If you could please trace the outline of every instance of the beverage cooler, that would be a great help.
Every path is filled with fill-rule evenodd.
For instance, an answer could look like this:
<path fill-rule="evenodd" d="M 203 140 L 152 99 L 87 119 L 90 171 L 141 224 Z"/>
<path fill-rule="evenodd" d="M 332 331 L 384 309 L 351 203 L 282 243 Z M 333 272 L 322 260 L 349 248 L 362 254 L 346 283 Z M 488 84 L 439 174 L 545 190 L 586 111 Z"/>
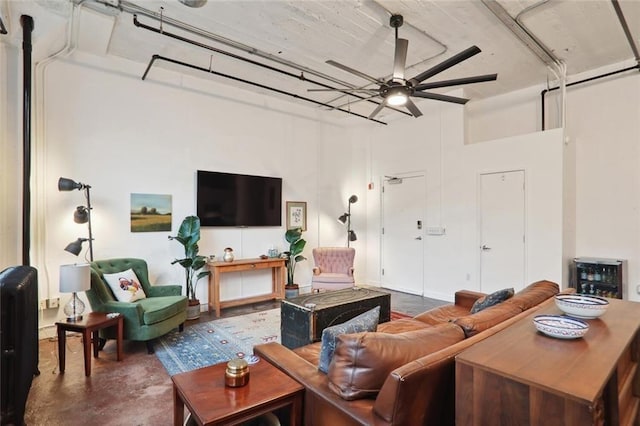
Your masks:
<path fill-rule="evenodd" d="M 575 288 L 578 293 L 604 297 L 623 299 L 626 275 L 626 260 L 600 258 L 580 257 L 573 260 L 570 283 L 571 287 Z"/>

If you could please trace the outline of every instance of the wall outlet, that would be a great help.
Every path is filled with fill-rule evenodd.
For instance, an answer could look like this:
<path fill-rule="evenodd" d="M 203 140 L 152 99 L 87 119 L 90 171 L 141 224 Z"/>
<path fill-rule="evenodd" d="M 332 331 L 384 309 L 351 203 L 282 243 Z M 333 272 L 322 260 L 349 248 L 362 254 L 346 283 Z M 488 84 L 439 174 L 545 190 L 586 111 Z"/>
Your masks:
<path fill-rule="evenodd" d="M 59 298 L 52 298 L 47 301 L 47 305 L 49 309 L 55 309 L 59 308 Z"/>
<path fill-rule="evenodd" d="M 47 300 L 45 299 L 41 299 L 39 303 L 39 310 L 43 310 L 47 309 Z"/>

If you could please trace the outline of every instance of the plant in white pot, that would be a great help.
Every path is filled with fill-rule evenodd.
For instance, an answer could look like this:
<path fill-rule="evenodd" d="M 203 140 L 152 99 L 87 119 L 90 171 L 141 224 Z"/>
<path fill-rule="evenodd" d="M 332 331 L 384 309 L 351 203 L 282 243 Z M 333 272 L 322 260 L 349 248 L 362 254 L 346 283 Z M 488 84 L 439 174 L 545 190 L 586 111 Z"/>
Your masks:
<path fill-rule="evenodd" d="M 196 288 L 198 281 L 202 278 L 210 275 L 210 271 L 204 271 L 200 270 L 206 265 L 206 257 L 198 254 L 199 250 L 198 243 L 200 239 L 200 219 L 196 216 L 188 216 L 183 221 L 175 237 L 169 236 L 168 239 L 178 241 L 184 248 L 185 256 L 181 259 L 175 259 L 171 264 L 179 263 L 185 270 L 185 274 L 186 290 L 189 301 L 189 305 L 187 313 L 187 319 L 197 319 L 200 315 L 200 303 L 196 295 Z"/>
<path fill-rule="evenodd" d="M 286 241 L 290 244 L 289 251 L 282 252 L 285 256 L 285 262 L 287 270 L 287 282 L 285 286 L 285 297 L 288 298 L 297 296 L 299 292 L 299 285 L 294 282 L 294 275 L 297 262 L 307 260 L 301 253 L 303 252 L 306 242 L 302 237 L 302 228 L 294 228 L 286 231 L 285 236 Z"/>

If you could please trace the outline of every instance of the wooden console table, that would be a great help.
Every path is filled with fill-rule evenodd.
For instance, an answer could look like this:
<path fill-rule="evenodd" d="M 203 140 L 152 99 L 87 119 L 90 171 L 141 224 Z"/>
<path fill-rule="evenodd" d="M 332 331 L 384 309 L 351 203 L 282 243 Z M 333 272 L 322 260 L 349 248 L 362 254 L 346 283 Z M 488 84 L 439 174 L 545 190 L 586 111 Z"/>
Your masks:
<path fill-rule="evenodd" d="M 256 258 L 254 259 L 240 259 L 229 262 L 219 261 L 209 262 L 208 265 L 212 275 L 209 276 L 208 289 L 209 298 L 208 305 L 208 312 L 213 308 L 217 317 L 221 316 L 219 311 L 223 308 L 253 303 L 268 300 L 284 298 L 285 266 L 285 260 L 281 258 L 270 258 L 264 259 Z M 272 289 L 270 293 L 255 296 L 223 301 L 220 300 L 220 276 L 224 273 L 249 271 L 261 269 L 272 269 Z"/>
<path fill-rule="evenodd" d="M 640 400 L 640 372 L 638 366 L 640 355 L 640 303 L 611 299 L 608 310 L 600 319 L 586 320 L 590 327 L 584 338 L 572 340 L 555 339 L 537 332 L 531 319 L 537 314 L 562 314 L 551 299 L 540 309 L 500 332 L 474 345 L 456 357 L 456 425 L 523 425 L 540 426 L 625 425 L 638 424 Z"/>

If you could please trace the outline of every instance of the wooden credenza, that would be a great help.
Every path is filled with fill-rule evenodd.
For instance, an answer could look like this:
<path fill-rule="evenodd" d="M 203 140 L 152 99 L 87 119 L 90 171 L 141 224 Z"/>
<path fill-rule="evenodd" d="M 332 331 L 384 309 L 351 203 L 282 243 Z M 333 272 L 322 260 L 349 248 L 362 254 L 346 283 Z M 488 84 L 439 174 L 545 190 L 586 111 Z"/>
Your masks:
<path fill-rule="evenodd" d="M 254 259 L 238 259 L 231 262 L 217 261 L 209 262 L 208 266 L 211 273 L 209 277 L 208 288 L 209 299 L 208 304 L 208 312 L 213 308 L 217 317 L 219 317 L 221 308 L 236 306 L 274 299 L 284 299 L 285 260 L 281 258 L 272 258 L 264 259 L 256 258 Z M 270 293 L 254 296 L 222 301 L 220 299 L 220 278 L 223 273 L 239 272 L 256 270 L 271 269 L 271 275 L 272 287 Z"/>
<path fill-rule="evenodd" d="M 537 332 L 531 319 L 537 314 L 562 314 L 552 298 L 542 308 L 502 331 L 474 345 L 456 357 L 456 425 L 530 425 L 534 426 L 633 425 L 639 423 L 638 412 L 640 401 L 640 372 L 637 367 L 640 356 L 640 303 L 611 299 L 609 309 L 600 319 L 586 320 L 591 327 L 583 339 L 565 340 L 551 338 Z"/>

